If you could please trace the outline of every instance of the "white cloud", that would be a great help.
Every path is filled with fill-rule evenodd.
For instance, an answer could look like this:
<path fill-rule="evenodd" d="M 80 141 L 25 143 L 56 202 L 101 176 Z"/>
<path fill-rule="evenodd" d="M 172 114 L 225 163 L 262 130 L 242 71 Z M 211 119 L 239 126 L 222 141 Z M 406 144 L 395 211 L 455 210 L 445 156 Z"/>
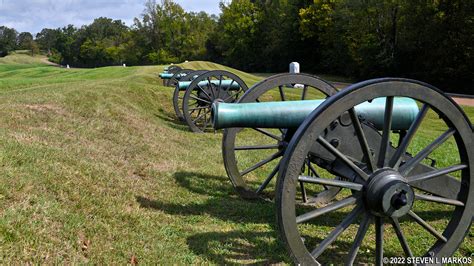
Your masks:
<path fill-rule="evenodd" d="M 143 13 L 145 0 L 39 0 L 0 0 L 0 25 L 16 28 L 18 32 L 27 31 L 36 33 L 45 28 L 57 28 L 72 24 L 78 27 L 90 23 L 97 17 L 108 17 L 114 19 L 120 19 L 128 25 L 132 25 L 134 17 L 138 17 Z M 200 1 L 192 0 L 174 0 L 178 3 L 187 11 L 204 11 L 215 14 L 219 13 L 219 0 L 204 0 Z"/>

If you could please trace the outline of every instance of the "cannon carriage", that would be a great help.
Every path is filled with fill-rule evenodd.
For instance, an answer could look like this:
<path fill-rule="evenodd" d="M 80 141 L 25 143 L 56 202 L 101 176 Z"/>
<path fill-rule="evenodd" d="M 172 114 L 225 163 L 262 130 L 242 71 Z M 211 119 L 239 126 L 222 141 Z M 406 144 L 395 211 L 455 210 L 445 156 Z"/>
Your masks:
<path fill-rule="evenodd" d="M 164 87 L 165 86 L 169 86 L 169 80 L 170 80 L 174 77 L 176 73 L 181 71 L 182 69 L 181 67 L 174 65 L 170 65 L 172 66 L 165 67 L 163 72 L 160 73 L 159 72 L 158 77 L 162 79 Z"/>
<path fill-rule="evenodd" d="M 243 100 L 236 104 L 214 103 L 212 113 L 214 128 L 227 128 L 224 133 L 223 150 L 227 173 L 240 194 L 244 196 L 262 196 L 262 192 L 277 173 L 275 200 L 280 235 L 295 263 L 315 264 L 331 262 L 334 251 L 347 264 L 353 264 L 358 256 L 366 255 L 359 252 L 362 242 L 371 240 L 375 243 L 370 251 L 375 255 L 377 265 L 381 265 L 384 254 L 409 257 L 418 256 L 438 258 L 451 256 L 469 231 L 472 220 L 473 206 L 473 190 L 471 185 L 474 174 L 474 136 L 472 126 L 462 111 L 450 98 L 431 86 L 417 81 L 402 79 L 377 79 L 356 84 L 337 93 L 333 91 L 327 93 L 327 100 L 264 102 L 264 93 L 255 93 L 251 98 L 252 88 L 243 97 L 247 96 L 248 102 Z M 243 170 L 237 166 L 239 161 L 251 156 L 237 157 L 237 152 L 242 150 L 259 152 L 272 148 L 273 155 Z M 256 143 L 249 145 L 236 144 L 236 136 L 244 135 L 244 129 L 273 138 L 273 144 Z M 437 128 L 444 128 L 427 142 L 416 136 L 426 134 L 422 125 L 426 116 L 436 118 Z M 244 175 L 260 169 L 266 170 L 263 181 L 243 180 Z M 450 219 L 448 223 L 437 223 L 427 212 L 441 212 Z M 384 235 L 398 239 L 399 245 L 389 251 L 384 246 Z M 415 241 L 408 233 L 413 225 L 424 229 L 420 235 L 423 241 Z M 282 78 L 282 82 L 270 84 L 280 90 L 291 81 Z M 455 158 L 444 158 L 443 151 L 455 154 Z M 272 167 L 264 167 L 271 161 L 276 161 Z"/>
<path fill-rule="evenodd" d="M 184 121 L 184 117 L 181 108 L 182 110 L 182 105 L 184 94 L 186 90 L 182 88 L 184 83 L 189 85 L 191 81 L 195 79 L 201 75 L 209 71 L 207 70 L 197 70 L 189 73 L 184 77 L 180 78 L 178 82 L 176 82 L 174 86 L 173 99 L 173 106 L 175 113 L 177 117 L 180 121 Z M 183 82 L 180 85 L 179 82 Z"/>
<path fill-rule="evenodd" d="M 228 71 L 216 70 L 211 71 L 206 71 L 197 77 L 193 76 L 191 80 L 183 80 L 176 83 L 173 99 L 173 104 L 178 118 L 182 118 L 193 132 L 201 133 L 206 132 L 212 129 L 211 116 L 211 107 L 214 102 L 235 102 L 249 89 L 244 81 L 236 75 Z"/>

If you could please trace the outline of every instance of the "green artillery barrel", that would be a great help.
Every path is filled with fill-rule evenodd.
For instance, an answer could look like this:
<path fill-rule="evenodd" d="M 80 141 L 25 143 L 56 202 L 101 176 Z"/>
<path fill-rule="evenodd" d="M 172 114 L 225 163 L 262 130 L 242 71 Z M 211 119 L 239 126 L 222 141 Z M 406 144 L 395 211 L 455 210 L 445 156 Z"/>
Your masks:
<path fill-rule="evenodd" d="M 305 101 L 263 102 L 261 103 L 221 103 L 217 102 L 213 104 L 211 114 L 214 128 L 217 129 L 237 127 L 256 128 L 297 128 L 311 112 L 317 108 L 324 100 L 307 100 Z M 415 119 L 419 111 L 417 104 L 412 98 L 394 98 L 393 116 L 391 130 L 407 130 Z M 370 122 L 379 130 L 383 129 L 386 98 L 378 98 L 370 102 L 365 102 L 355 107 L 357 115 Z"/>
<path fill-rule="evenodd" d="M 238 90 L 240 87 L 239 83 L 233 80 L 211 80 L 211 83 L 216 86 L 219 86 L 224 89 L 229 90 Z M 179 89 L 180 91 L 184 91 L 190 86 L 191 82 L 192 81 L 185 81 L 181 82 L 178 82 Z M 203 80 L 205 81 L 200 81 L 197 86 L 203 87 L 208 85 L 209 81 L 207 80 Z"/>
<path fill-rule="evenodd" d="M 174 74 L 170 73 L 160 73 L 159 76 L 160 77 L 163 79 L 170 79 L 172 78 Z"/>

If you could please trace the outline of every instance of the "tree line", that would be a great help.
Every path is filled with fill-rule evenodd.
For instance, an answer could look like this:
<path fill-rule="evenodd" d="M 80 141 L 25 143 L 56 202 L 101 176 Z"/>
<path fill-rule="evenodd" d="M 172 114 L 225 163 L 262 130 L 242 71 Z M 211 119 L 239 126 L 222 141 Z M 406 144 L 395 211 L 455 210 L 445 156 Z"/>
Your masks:
<path fill-rule="evenodd" d="M 0 26 L 0 55 L 18 48 L 29 49 L 36 45 L 47 53 L 52 61 L 79 67 L 93 67 L 122 64 L 132 65 L 177 63 L 186 60 L 208 60 L 224 64 L 250 72 L 280 72 L 288 70 L 288 63 L 292 61 L 301 62 L 303 72 L 336 74 L 351 77 L 356 80 L 386 76 L 397 76 L 419 79 L 436 85 L 448 91 L 474 94 L 474 1 L 454 0 L 289 0 L 233 0 L 220 3 L 221 12 L 220 16 L 185 11 L 180 5 L 170 0 L 163 0 L 158 3 L 150 0 L 145 5 L 143 14 L 136 18 L 132 26 L 127 26 L 121 21 L 103 17 L 95 19 L 91 24 L 77 28 L 71 25 L 56 29 L 44 29 L 33 38 L 29 33 L 18 33 L 13 29 Z"/>

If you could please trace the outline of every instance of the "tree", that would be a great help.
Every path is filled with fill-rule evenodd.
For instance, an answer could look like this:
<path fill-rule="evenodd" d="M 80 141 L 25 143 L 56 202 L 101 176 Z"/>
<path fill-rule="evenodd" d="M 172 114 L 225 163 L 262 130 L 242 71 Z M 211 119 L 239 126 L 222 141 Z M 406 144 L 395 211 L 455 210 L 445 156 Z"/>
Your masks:
<path fill-rule="evenodd" d="M 53 49 L 56 45 L 60 34 L 61 29 L 53 29 L 43 28 L 36 36 L 36 41 L 41 49 L 47 51 L 48 55 L 51 55 L 52 51 L 52 47 Z"/>
<path fill-rule="evenodd" d="M 10 52 L 16 49 L 17 39 L 18 32 L 14 29 L 3 26 L 0 26 L 0 56 L 5 56 L 9 54 L 9 52 Z"/>
<path fill-rule="evenodd" d="M 32 51 L 31 52 L 31 55 L 34 56 L 38 54 L 39 54 L 40 50 L 38 44 L 34 41 L 33 40 L 29 43 L 28 50 Z"/>
<path fill-rule="evenodd" d="M 135 18 L 135 28 L 140 34 L 148 51 L 146 57 L 150 63 L 166 63 L 162 61 L 152 61 L 155 60 L 160 60 L 165 58 L 181 60 L 188 41 L 190 28 L 195 26 L 189 23 L 187 14 L 180 5 L 170 0 L 162 0 L 160 4 L 157 4 L 156 1 L 150 0 L 146 2 L 146 7 L 141 20 Z"/>
<path fill-rule="evenodd" d="M 27 32 L 23 32 L 19 34 L 17 38 L 17 45 L 19 49 L 23 49 L 24 50 L 28 49 L 29 51 L 31 44 L 32 41 L 33 43 L 33 37 L 31 33 Z"/>
<path fill-rule="evenodd" d="M 256 4 L 249 0 L 233 0 L 230 4 L 220 3 L 222 13 L 215 31 L 210 37 L 207 46 L 217 53 L 216 57 L 221 55 L 224 60 L 223 63 L 246 70 L 251 69 L 255 69 L 253 64 L 257 62 L 256 58 L 260 58 L 261 53 L 261 49 L 258 49 L 261 41 L 259 34 L 260 24 L 263 18 L 263 14 Z"/>

